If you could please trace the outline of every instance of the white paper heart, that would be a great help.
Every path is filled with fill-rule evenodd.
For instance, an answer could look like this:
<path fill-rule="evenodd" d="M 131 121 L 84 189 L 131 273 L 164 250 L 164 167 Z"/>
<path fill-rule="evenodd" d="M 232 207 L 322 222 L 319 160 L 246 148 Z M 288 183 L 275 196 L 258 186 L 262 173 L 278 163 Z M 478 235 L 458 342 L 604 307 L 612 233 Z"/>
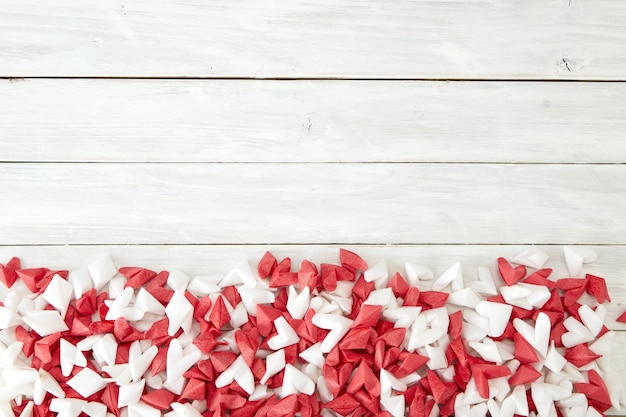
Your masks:
<path fill-rule="evenodd" d="M 530 246 L 510 260 L 514 263 L 538 269 L 542 268 L 549 258 L 547 254 L 536 247 Z"/>
<path fill-rule="evenodd" d="M 165 383 L 172 386 L 178 383 L 178 382 L 186 371 L 199 361 L 202 356 L 201 351 L 196 348 L 194 344 L 190 344 L 183 349 L 181 344 L 178 339 L 172 339 L 170 342 L 166 358 L 166 369 L 167 375 Z M 176 392 L 175 393 L 180 394 L 180 392 Z"/>
<path fill-rule="evenodd" d="M 498 349 L 495 343 L 490 338 L 485 338 L 483 342 L 469 342 L 469 346 L 475 350 L 484 360 L 495 363 L 500 364 L 503 362 L 502 358 Z"/>
<path fill-rule="evenodd" d="M 239 355 L 235 361 L 225 370 L 219 375 L 215 381 L 215 385 L 218 389 L 224 387 L 230 384 L 235 380 L 244 391 L 251 395 L 255 388 L 254 377 L 243 356 Z"/>
<path fill-rule="evenodd" d="M 475 308 L 481 299 L 476 293 L 473 289 L 468 287 L 452 293 L 448 296 L 447 303 L 460 306 L 471 308 Z"/>
<path fill-rule="evenodd" d="M 333 348 L 348 332 L 354 321 L 342 315 L 324 314 L 317 313 L 313 317 L 312 321 L 314 325 L 320 328 L 330 330 L 330 331 L 321 343 L 321 349 L 323 353 L 329 353 Z"/>
<path fill-rule="evenodd" d="M 312 345 L 300 353 L 298 356 L 307 362 L 313 364 L 322 370 L 325 362 L 325 358 L 323 353 L 321 350 L 321 343 L 319 342 Z"/>
<path fill-rule="evenodd" d="M 268 340 L 268 346 L 273 350 L 278 350 L 290 346 L 299 342 L 300 338 L 283 316 L 281 316 L 274 321 L 274 326 L 277 331 L 277 335 Z"/>
<path fill-rule="evenodd" d="M 87 361 L 83 353 L 79 350 L 75 346 L 64 339 L 60 339 L 60 363 L 63 376 L 69 376 L 71 373 L 74 365 L 81 367 L 87 366 Z"/>
<path fill-rule="evenodd" d="M 363 277 L 366 282 L 375 282 L 375 286 L 377 289 L 384 288 L 388 284 L 389 276 L 388 267 L 385 261 L 381 260 L 375 264 L 363 273 Z"/>
<path fill-rule="evenodd" d="M 513 323 L 514 327 L 527 342 L 544 358 L 547 354 L 551 327 L 551 323 L 549 318 L 545 313 L 540 312 L 537 317 L 534 327 L 518 318 L 514 319 Z"/>
<path fill-rule="evenodd" d="M 480 301 L 476 307 L 476 312 L 488 320 L 489 325 L 488 332 L 489 336 L 494 337 L 498 337 L 503 334 L 509 321 L 512 311 L 512 306 L 505 304 L 486 301 Z"/>
<path fill-rule="evenodd" d="M 286 365 L 285 355 L 283 349 L 281 349 L 268 355 L 265 359 L 266 365 L 265 363 L 266 369 L 264 374 L 260 381 L 261 384 L 265 384 L 268 380 L 270 378 L 284 369 Z"/>
<path fill-rule="evenodd" d="M 582 323 L 577 320 L 572 316 L 570 316 L 563 321 L 563 324 L 568 331 L 562 335 L 562 344 L 568 348 L 594 340 L 594 337 L 588 328 Z"/>
<path fill-rule="evenodd" d="M 457 262 L 447 269 L 432 285 L 432 289 L 436 291 L 441 291 L 451 284 L 453 291 L 457 291 L 463 288 L 463 281 L 461 265 L 459 262 Z"/>
<path fill-rule="evenodd" d="M 89 273 L 93 281 L 93 287 L 99 290 L 110 281 L 113 277 L 117 275 L 117 269 L 114 264 L 109 255 L 108 254 L 102 256 L 89 265 L 88 266 Z"/>
<path fill-rule="evenodd" d="M 583 323 L 594 337 L 598 335 L 602 329 L 604 325 L 604 321 L 606 313 L 606 308 L 601 304 L 597 306 L 596 311 L 592 310 L 588 305 L 581 305 L 578 310 L 578 313 Z"/>
<path fill-rule="evenodd" d="M 294 286 L 290 285 L 288 290 L 288 294 L 287 309 L 292 317 L 295 319 L 302 319 L 305 315 L 309 307 L 310 299 L 310 288 L 307 286 L 298 294 Z"/>
<path fill-rule="evenodd" d="M 88 397 L 104 388 L 108 382 L 107 380 L 103 378 L 97 373 L 89 368 L 83 368 L 80 372 L 67 381 L 67 385 L 69 386 L 85 398 Z M 82 412 L 82 405 L 81 410 Z"/>
<path fill-rule="evenodd" d="M 594 262 L 597 258 L 597 255 L 595 251 L 583 247 L 565 246 L 564 245 L 563 250 L 566 261 L 567 267 L 571 277 L 579 277 L 581 274 L 583 264 Z"/>
<path fill-rule="evenodd" d="M 395 328 L 409 328 L 417 318 L 421 311 L 423 307 L 414 307 L 406 306 L 408 307 L 388 308 L 382 312 L 382 316 L 389 321 L 393 322 Z"/>
<path fill-rule="evenodd" d="M 74 289 L 71 283 L 62 278 L 56 273 L 48 285 L 42 295 L 48 302 L 51 305 L 61 313 L 61 317 L 65 317 L 70 301 L 73 299 Z"/>
<path fill-rule="evenodd" d="M 315 383 L 306 375 L 291 364 L 287 364 L 285 367 L 281 395 L 285 396 L 302 393 L 306 395 L 312 395 L 315 391 Z"/>
<path fill-rule="evenodd" d="M 120 408 L 125 407 L 131 404 L 139 402 L 142 394 L 145 387 L 145 379 L 141 379 L 136 382 L 121 386 L 119 389 L 118 400 L 117 406 Z"/>
<path fill-rule="evenodd" d="M 434 276 L 433 272 L 428 268 L 424 266 L 409 262 L 405 262 L 405 270 L 409 286 L 419 286 L 419 280 L 433 280 Z"/>
<path fill-rule="evenodd" d="M 478 281 L 473 281 L 468 285 L 477 292 L 484 295 L 494 296 L 498 294 L 494 279 L 489 268 L 485 267 L 478 267 Z"/>

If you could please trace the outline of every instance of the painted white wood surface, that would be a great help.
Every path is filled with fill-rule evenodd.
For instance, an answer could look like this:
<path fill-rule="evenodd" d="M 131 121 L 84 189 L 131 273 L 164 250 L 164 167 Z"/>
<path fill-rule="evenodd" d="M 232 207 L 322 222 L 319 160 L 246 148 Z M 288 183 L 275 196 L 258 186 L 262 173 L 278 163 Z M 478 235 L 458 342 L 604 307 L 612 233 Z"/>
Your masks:
<path fill-rule="evenodd" d="M 352 0 L 279 2 L 272 0 L 241 0 L 230 2 L 208 2 L 201 0 L 106 0 L 77 2 L 73 0 L 5 0 L 0 3 L 0 77 L 47 76 L 314 77 L 536 79 L 624 79 L 626 72 L 626 3 L 614 0 L 446 1 L 404 0 L 381 2 Z"/>
<path fill-rule="evenodd" d="M 104 161 L 243 162 L 511 162 L 626 163 L 626 83 L 465 82 L 304 81 L 128 80 L 28 79 L 23 81 L 0 81 L 0 161 Z"/>
<path fill-rule="evenodd" d="M 614 302 L 609 306 L 608 325 L 617 332 L 612 365 L 617 375 L 626 375 L 626 326 L 613 320 L 626 306 L 626 83 L 548 82 L 542 80 L 626 81 L 626 3 L 612 0 L 447 1 L 401 0 L 392 2 L 239 0 L 227 2 L 147 0 L 8 0 L 0 2 L 0 77 L 44 77 L 0 81 L 0 263 L 17 254 L 27 266 L 80 267 L 101 252 L 110 252 L 118 265 L 134 264 L 158 269 L 179 268 L 191 274 L 224 274 L 243 258 L 258 258 L 267 249 L 298 260 L 336 261 L 338 246 L 323 243 L 344 243 L 371 261 L 383 258 L 396 270 L 408 259 L 427 264 L 439 273 L 456 260 L 463 260 L 467 279 L 474 279 L 477 264 L 492 265 L 496 256 L 514 256 L 524 243 L 544 243 L 558 274 L 564 274 L 560 243 L 593 245 L 600 258 L 585 270 L 606 277 Z M 296 80 L 169 80 L 152 78 L 287 78 Z M 430 80 L 463 79 L 469 82 L 401 81 L 397 79 Z M 81 79 L 75 77 L 116 77 L 121 79 Z"/>
<path fill-rule="evenodd" d="M 525 243 L 626 244 L 626 165 L 370 164 L 40 164 L 16 163 L 0 165 L 0 188 L 4 196 L 0 201 L 0 245 L 24 244 L 231 243 L 436 243 L 490 244 Z"/>

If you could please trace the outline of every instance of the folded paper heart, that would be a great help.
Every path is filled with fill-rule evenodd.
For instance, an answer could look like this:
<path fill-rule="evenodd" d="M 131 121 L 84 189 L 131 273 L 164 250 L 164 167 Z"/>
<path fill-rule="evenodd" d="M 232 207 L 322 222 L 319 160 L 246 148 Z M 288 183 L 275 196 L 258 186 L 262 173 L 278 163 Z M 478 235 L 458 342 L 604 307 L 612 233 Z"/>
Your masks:
<path fill-rule="evenodd" d="M 186 334 L 191 330 L 193 314 L 193 307 L 187 299 L 182 291 L 176 290 L 165 310 L 165 314 L 168 319 L 168 336 L 174 336 L 181 328 Z"/>
<path fill-rule="evenodd" d="M 60 339 L 60 363 L 63 376 L 69 376 L 72 372 L 74 365 L 81 367 L 87 367 L 87 360 L 82 352 L 75 347 L 75 346 L 64 339 Z"/>
<path fill-rule="evenodd" d="M 298 319 L 302 319 L 306 313 L 309 307 L 310 301 L 310 290 L 308 286 L 306 287 L 298 294 L 297 291 L 293 285 L 289 285 L 289 292 L 287 304 L 287 309 L 292 318 Z"/>
<path fill-rule="evenodd" d="M 374 282 L 378 285 L 375 285 L 376 288 L 380 288 L 384 287 L 387 283 L 389 276 L 388 267 L 385 261 L 381 260 L 374 265 L 368 269 L 363 272 L 363 277 L 366 282 Z"/>
<path fill-rule="evenodd" d="M 526 270 L 525 266 L 521 265 L 514 268 L 506 259 L 502 258 L 498 258 L 498 270 L 506 285 L 510 286 L 514 284 L 524 278 L 526 274 Z"/>
<path fill-rule="evenodd" d="M 274 321 L 274 326 L 277 332 L 277 334 L 269 339 L 268 346 L 273 350 L 278 350 L 298 343 L 300 339 L 298 335 L 294 330 L 289 324 L 283 316 L 281 316 Z"/>
<path fill-rule="evenodd" d="M 564 326 L 568 331 L 563 334 L 561 339 L 563 346 L 568 347 L 572 347 L 581 344 L 590 342 L 594 340 L 594 336 L 592 332 L 585 325 L 574 318 L 575 317 L 570 316 L 562 322 Z"/>
<path fill-rule="evenodd" d="M 40 311 L 35 311 L 27 312 L 21 319 L 34 331 L 41 336 L 46 336 L 69 330 L 69 328 L 58 311 L 42 310 Z"/>
<path fill-rule="evenodd" d="M 533 382 L 531 385 L 531 394 L 533 402 L 539 415 L 546 416 L 557 416 L 555 405 L 555 402 L 565 399 L 571 396 L 572 392 L 571 387 L 567 387 L 540 382 Z"/>
<path fill-rule="evenodd" d="M 432 271 L 428 268 L 424 266 L 409 262 L 405 262 L 405 272 L 408 280 L 408 284 L 413 287 L 419 286 L 420 281 L 429 281 L 433 279 L 434 275 Z"/>
<path fill-rule="evenodd" d="M 390 308 L 386 309 L 382 312 L 382 316 L 389 321 L 394 323 L 394 327 L 399 328 L 407 328 L 411 326 L 415 321 L 417 317 L 420 313 L 423 307 L 414 307 L 409 306 L 405 307 Z"/>
<path fill-rule="evenodd" d="M 282 349 L 267 355 L 265 363 L 265 371 L 260 381 L 261 384 L 265 384 L 269 379 L 284 369 L 286 365 L 285 353 Z"/>
<path fill-rule="evenodd" d="M 167 350 L 166 367 L 166 378 L 164 383 L 172 387 L 177 387 L 173 392 L 179 395 L 182 390 L 178 385 L 181 381 L 185 372 L 200 360 L 202 354 L 192 343 L 183 349 L 183 348 L 178 339 L 172 339 Z"/>
<path fill-rule="evenodd" d="M 57 274 L 56 273 L 42 294 L 42 297 L 53 307 L 58 310 L 64 319 L 65 316 L 74 292 L 73 286 L 67 281 Z"/>
<path fill-rule="evenodd" d="M 320 348 L 323 353 L 329 353 L 348 332 L 354 321 L 342 316 L 331 314 L 322 314 L 318 313 L 313 316 L 313 324 L 321 329 L 330 330 L 322 342 Z"/>
<path fill-rule="evenodd" d="M 567 363 L 567 360 L 556 350 L 554 341 L 552 341 L 548 350 L 548 352 L 542 364 L 551 371 L 555 373 L 559 373 Z"/>
<path fill-rule="evenodd" d="M 513 325 L 519 334 L 543 357 L 547 355 L 549 339 L 550 339 L 551 325 L 549 317 L 545 313 L 540 312 L 537 317 L 534 327 L 520 319 L 514 318 Z"/>
<path fill-rule="evenodd" d="M 537 269 L 541 269 L 549 259 L 549 255 L 537 248 L 533 246 L 526 249 L 511 259 L 511 262 L 516 264 L 525 266 Z"/>
<path fill-rule="evenodd" d="M 105 388 L 107 384 L 107 380 L 91 369 L 89 368 L 83 368 L 83 369 L 66 382 L 66 383 L 83 397 L 86 398 Z"/>
<path fill-rule="evenodd" d="M 239 356 L 231 365 L 218 376 L 215 382 L 215 386 L 218 388 L 224 387 L 230 384 L 235 380 L 239 386 L 249 394 L 253 392 L 255 387 L 254 376 L 251 371 L 245 360 L 242 356 Z"/>
<path fill-rule="evenodd" d="M 597 259 L 597 254 L 593 250 L 585 248 L 579 247 L 569 246 L 565 246 L 563 249 L 564 254 L 568 270 L 571 277 L 577 277 L 580 275 L 583 265 L 583 264 L 593 262 Z"/>
<path fill-rule="evenodd" d="M 114 277 L 117 275 L 118 271 L 113 262 L 111 258 L 107 255 L 104 255 L 87 266 L 88 270 L 93 282 L 93 285 L 96 290 L 100 290 L 106 284 Z"/>
<path fill-rule="evenodd" d="M 448 303 L 464 307 L 475 308 L 481 301 L 481 299 L 475 291 L 471 288 L 465 288 L 458 291 L 451 293 L 447 300 Z"/>
<path fill-rule="evenodd" d="M 457 262 L 450 267 L 436 280 L 433 282 L 432 289 L 436 291 L 441 291 L 449 285 L 451 285 L 453 291 L 457 291 L 463 289 L 463 277 L 462 273 L 461 264 Z"/>
<path fill-rule="evenodd" d="M 489 324 L 488 333 L 490 337 L 498 337 L 502 335 L 510 319 L 512 308 L 510 305 L 485 301 L 480 301 L 475 308 L 476 312 L 487 319 Z"/>
<path fill-rule="evenodd" d="M 480 294 L 494 296 L 498 294 L 495 282 L 490 270 L 486 267 L 478 267 L 478 276 L 479 280 L 470 282 L 470 287 Z"/>
<path fill-rule="evenodd" d="M 315 383 L 305 374 L 291 364 L 287 364 L 285 367 L 281 395 L 286 396 L 301 393 L 307 395 L 312 395 L 315 391 Z"/>

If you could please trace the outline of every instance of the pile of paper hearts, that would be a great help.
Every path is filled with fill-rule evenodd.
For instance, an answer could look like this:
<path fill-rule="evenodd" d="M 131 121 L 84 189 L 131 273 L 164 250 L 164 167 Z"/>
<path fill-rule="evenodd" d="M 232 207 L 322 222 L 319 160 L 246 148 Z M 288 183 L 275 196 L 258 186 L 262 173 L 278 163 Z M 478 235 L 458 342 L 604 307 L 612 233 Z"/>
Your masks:
<path fill-rule="evenodd" d="M 608 384 L 610 344 L 615 334 L 604 326 L 605 304 L 610 300 L 604 279 L 590 274 L 578 279 L 584 262 L 593 261 L 593 255 L 576 248 L 564 248 L 570 277 L 551 280 L 551 270 L 542 268 L 549 257 L 537 249 L 530 248 L 510 261 L 497 259 L 497 275 L 486 266 L 478 269 L 478 281 L 464 282 L 461 265 L 456 263 L 436 279 L 428 268 L 407 262 L 405 274 L 390 274 L 384 260 L 370 266 L 358 255 L 340 249 L 340 263 L 316 265 L 306 259 L 295 272 L 288 257 L 279 261 L 267 251 L 254 270 L 247 261 L 220 278 L 201 276 L 192 278 L 180 271 L 157 272 L 135 267 L 116 268 L 108 255 L 83 268 L 72 272 L 35 268 L 23 269 L 15 257 L 0 269 L 0 415 L 5 416 L 178 417 L 211 416 L 366 416 L 489 416 L 592 417 L 625 403 L 620 383 Z"/>

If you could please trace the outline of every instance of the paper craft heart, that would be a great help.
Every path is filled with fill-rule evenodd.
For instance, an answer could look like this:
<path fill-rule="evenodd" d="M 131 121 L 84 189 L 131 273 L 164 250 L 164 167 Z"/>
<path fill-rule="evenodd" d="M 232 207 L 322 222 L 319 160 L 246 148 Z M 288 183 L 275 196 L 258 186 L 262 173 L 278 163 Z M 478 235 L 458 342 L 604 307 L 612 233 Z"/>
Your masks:
<path fill-rule="evenodd" d="M 514 319 L 513 326 L 526 341 L 544 358 L 547 354 L 550 336 L 551 324 L 549 317 L 545 313 L 540 312 L 537 317 L 534 327 L 520 319 Z"/>
<path fill-rule="evenodd" d="M 498 269 L 501 276 L 505 282 L 508 286 L 512 285 L 524 278 L 526 274 L 526 266 L 520 265 L 514 268 L 511 265 L 506 259 L 502 258 L 498 258 L 497 262 L 498 264 Z"/>
<path fill-rule="evenodd" d="M 509 322 L 512 311 L 512 306 L 505 304 L 486 301 L 481 301 L 476 306 L 476 312 L 478 313 L 489 321 L 489 336 L 494 337 L 498 337 L 502 335 Z"/>

